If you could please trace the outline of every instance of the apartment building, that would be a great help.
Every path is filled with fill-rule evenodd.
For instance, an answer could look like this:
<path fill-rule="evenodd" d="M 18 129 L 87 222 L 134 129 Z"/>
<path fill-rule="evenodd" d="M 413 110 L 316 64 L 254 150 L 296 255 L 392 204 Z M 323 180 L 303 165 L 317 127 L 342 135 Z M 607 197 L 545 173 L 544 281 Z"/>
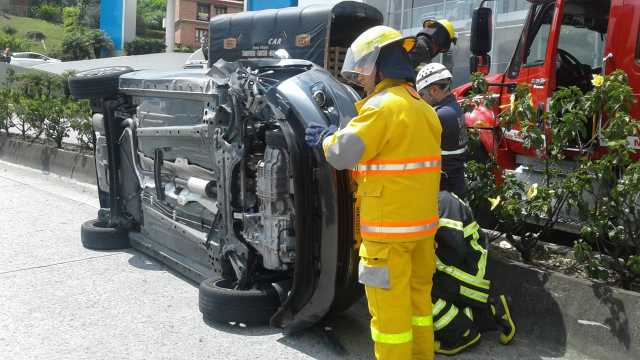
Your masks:
<path fill-rule="evenodd" d="M 208 26 L 210 18 L 222 14 L 242 12 L 244 7 L 244 0 L 168 0 L 171 1 L 176 1 L 175 38 L 175 43 L 196 48 L 201 46 L 202 42 L 207 41 L 208 37 Z"/>

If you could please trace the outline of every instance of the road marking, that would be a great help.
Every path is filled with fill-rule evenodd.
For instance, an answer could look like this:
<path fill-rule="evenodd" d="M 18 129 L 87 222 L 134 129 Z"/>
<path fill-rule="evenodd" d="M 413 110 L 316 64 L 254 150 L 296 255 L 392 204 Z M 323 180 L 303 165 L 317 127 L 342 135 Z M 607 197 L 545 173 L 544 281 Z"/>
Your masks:
<path fill-rule="evenodd" d="M 50 267 L 67 264 L 72 263 L 85 261 L 95 259 L 109 257 L 117 255 L 126 254 L 123 252 L 119 252 L 117 253 L 112 253 L 104 255 L 96 256 L 91 257 L 60 262 L 49 264 L 37 266 L 23 268 L 1 272 L 0 271 L 0 275 L 2 275 L 19 272 L 27 271 L 37 269 Z"/>

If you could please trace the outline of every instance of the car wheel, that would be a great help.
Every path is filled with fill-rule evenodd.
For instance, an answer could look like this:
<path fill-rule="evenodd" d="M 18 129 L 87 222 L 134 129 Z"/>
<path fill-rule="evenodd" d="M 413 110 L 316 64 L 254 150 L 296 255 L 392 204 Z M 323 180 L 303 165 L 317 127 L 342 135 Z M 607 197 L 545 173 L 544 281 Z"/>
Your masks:
<path fill-rule="evenodd" d="M 117 93 L 119 85 L 119 77 L 124 74 L 134 71 L 133 68 L 126 66 L 114 66 L 88 70 L 80 72 L 69 78 L 69 91 L 72 97 L 79 99 L 99 99 L 112 97 Z"/>
<path fill-rule="evenodd" d="M 255 325 L 264 325 L 268 324 L 270 319 L 280 306 L 279 296 L 271 284 L 259 289 L 239 290 L 233 288 L 233 283 L 229 280 L 217 278 L 210 278 L 205 280 L 200 284 L 199 291 L 199 308 L 205 321 L 228 323 L 232 322 Z"/>
<path fill-rule="evenodd" d="M 121 227 L 110 227 L 96 219 L 95 219 L 84 222 L 81 227 L 81 240 L 84 247 L 88 249 L 97 250 L 116 250 L 129 248 L 130 246 L 127 230 Z"/>

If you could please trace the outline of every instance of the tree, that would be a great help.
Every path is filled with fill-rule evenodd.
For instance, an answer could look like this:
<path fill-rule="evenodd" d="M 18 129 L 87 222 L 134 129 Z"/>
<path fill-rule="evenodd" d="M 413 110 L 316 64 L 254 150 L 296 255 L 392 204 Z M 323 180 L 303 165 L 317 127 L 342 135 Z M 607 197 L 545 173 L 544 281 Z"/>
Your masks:
<path fill-rule="evenodd" d="M 77 134 L 77 139 L 83 148 L 93 149 L 95 145 L 94 142 L 94 131 L 91 122 L 91 109 L 88 101 L 84 100 L 82 101 L 71 101 L 66 108 L 67 114 L 67 118 L 71 119 L 70 126 Z"/>
<path fill-rule="evenodd" d="M 156 30 L 162 30 L 162 21 L 165 15 L 166 7 L 166 0 L 139 0 L 137 4 L 137 12 L 140 17 L 144 22 L 145 27 Z"/>
<path fill-rule="evenodd" d="M 79 30 L 81 27 L 80 21 L 80 17 L 81 13 L 79 7 L 65 7 L 63 11 L 63 28 L 65 33 L 73 32 Z"/>
<path fill-rule="evenodd" d="M 12 125 L 12 122 L 14 110 L 13 98 L 12 91 L 8 88 L 2 88 L 0 91 L 0 127 L 9 135 L 9 129 Z"/>
<path fill-rule="evenodd" d="M 91 44 L 91 40 L 84 31 L 72 31 L 65 34 L 63 39 L 62 48 L 64 56 L 63 57 L 64 60 L 80 60 L 93 58 L 94 52 L 95 50 Z"/>
<path fill-rule="evenodd" d="M 43 132 L 44 118 L 45 120 L 48 105 L 46 101 L 47 97 L 34 97 L 22 96 L 18 93 L 14 93 L 13 102 L 15 106 L 16 117 L 13 122 L 13 125 L 19 130 L 23 140 L 26 140 L 28 134 L 32 134 L 36 139 Z"/>
<path fill-rule="evenodd" d="M 110 56 L 114 48 L 113 41 L 104 32 L 97 30 L 91 30 L 86 34 L 92 46 L 95 58 L 100 58 L 103 50 Z"/>

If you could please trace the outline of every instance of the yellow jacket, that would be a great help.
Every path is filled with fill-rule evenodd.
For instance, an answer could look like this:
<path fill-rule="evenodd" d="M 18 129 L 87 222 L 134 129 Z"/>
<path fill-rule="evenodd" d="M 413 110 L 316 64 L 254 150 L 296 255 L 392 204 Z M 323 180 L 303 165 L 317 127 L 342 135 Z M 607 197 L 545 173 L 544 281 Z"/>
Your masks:
<path fill-rule="evenodd" d="M 442 129 L 436 113 L 415 91 L 409 84 L 398 80 L 386 79 L 378 84 L 371 95 L 356 104 L 358 115 L 351 120 L 348 125 L 323 141 L 323 149 L 327 161 L 337 169 L 351 169 L 358 184 L 357 196 L 361 200 L 360 219 L 360 229 L 363 238 L 378 241 L 388 241 L 392 239 L 409 240 L 435 234 L 438 224 L 438 210 L 437 205 L 440 177 L 440 142 Z"/>

